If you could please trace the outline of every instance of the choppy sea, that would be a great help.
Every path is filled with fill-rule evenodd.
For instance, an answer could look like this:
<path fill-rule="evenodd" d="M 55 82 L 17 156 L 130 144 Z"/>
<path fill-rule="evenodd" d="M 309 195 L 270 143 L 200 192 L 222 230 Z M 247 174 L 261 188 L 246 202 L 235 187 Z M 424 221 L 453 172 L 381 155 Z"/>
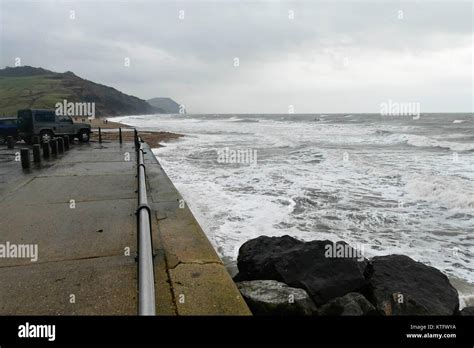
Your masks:
<path fill-rule="evenodd" d="M 473 302 L 474 287 L 474 114 L 422 114 L 418 117 L 404 116 L 383 116 L 374 114 L 236 115 L 155 115 L 122 117 L 113 119 L 145 130 L 157 130 L 180 133 L 186 136 L 153 151 L 188 204 L 218 252 L 231 270 L 235 264 L 239 247 L 247 240 L 261 235 L 276 236 L 287 234 L 303 240 L 324 239 L 343 240 L 362 249 L 367 257 L 397 253 L 406 255 L 438 268 L 448 275 L 460 292 L 462 302 Z"/>

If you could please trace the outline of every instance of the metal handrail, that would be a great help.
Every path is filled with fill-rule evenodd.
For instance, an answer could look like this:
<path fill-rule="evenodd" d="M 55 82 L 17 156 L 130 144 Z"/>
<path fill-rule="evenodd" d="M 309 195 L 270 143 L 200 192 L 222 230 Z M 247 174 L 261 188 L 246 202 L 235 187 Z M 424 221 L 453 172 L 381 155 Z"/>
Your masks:
<path fill-rule="evenodd" d="M 156 315 L 154 277 L 153 256 L 153 252 L 151 222 L 151 212 L 147 198 L 146 181 L 145 168 L 142 143 L 135 130 L 135 142 L 137 154 L 138 180 L 138 205 L 137 212 L 138 238 L 138 290 L 139 294 L 138 305 L 138 315 Z"/>

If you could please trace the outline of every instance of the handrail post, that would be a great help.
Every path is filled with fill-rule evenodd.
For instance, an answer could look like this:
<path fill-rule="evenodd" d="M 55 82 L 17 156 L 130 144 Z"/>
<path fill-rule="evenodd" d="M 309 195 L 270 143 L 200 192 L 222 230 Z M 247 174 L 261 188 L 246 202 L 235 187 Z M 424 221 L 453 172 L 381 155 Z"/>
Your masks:
<path fill-rule="evenodd" d="M 43 152 L 43 156 L 45 159 L 49 159 L 50 157 L 50 146 L 49 148 L 50 144 L 47 142 L 43 142 L 42 145 Z"/>
<path fill-rule="evenodd" d="M 30 167 L 30 162 L 29 149 L 27 148 L 22 148 L 20 151 L 21 160 L 21 164 L 23 169 L 29 169 Z"/>
<path fill-rule="evenodd" d="M 134 134 L 135 148 L 137 152 L 140 148 L 140 140 L 139 142 L 138 134 L 136 128 L 134 130 Z M 138 158 L 137 156 L 137 160 L 138 162 Z"/>
<path fill-rule="evenodd" d="M 13 149 L 16 142 L 13 136 L 7 136 L 7 141 L 8 149 Z"/>

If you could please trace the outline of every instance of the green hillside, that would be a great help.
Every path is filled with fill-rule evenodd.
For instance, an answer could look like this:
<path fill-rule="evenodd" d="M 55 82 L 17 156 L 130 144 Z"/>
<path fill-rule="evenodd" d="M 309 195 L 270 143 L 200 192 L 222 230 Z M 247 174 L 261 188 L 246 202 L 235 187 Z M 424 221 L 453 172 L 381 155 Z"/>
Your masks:
<path fill-rule="evenodd" d="M 27 108 L 35 108 L 54 109 L 57 102 L 61 102 L 65 99 L 69 102 L 95 102 L 95 110 L 98 117 L 138 114 L 160 113 L 163 111 L 150 105 L 144 100 L 123 93 L 113 88 L 80 78 L 71 72 L 57 73 L 40 68 L 27 67 L 4 68 L 0 70 L 0 116 L 15 116 L 18 109 Z"/>

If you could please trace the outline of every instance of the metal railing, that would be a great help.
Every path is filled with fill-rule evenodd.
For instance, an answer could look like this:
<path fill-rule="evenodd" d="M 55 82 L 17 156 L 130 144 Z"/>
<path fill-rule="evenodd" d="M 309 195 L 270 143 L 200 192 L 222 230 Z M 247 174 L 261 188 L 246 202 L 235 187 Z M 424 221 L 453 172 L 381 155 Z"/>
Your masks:
<path fill-rule="evenodd" d="M 120 126 L 118 129 L 119 139 L 119 143 L 122 144 L 123 142 L 122 132 L 122 128 Z M 98 127 L 98 139 L 99 143 L 102 143 L 102 131 L 101 127 Z M 135 138 L 137 137 L 137 133 L 135 128 L 134 130 Z M 107 128 L 107 130 L 114 130 L 114 128 Z M 136 145 L 136 141 L 135 139 L 135 143 Z"/>
<path fill-rule="evenodd" d="M 141 139 L 138 136 L 135 129 L 135 145 L 137 154 L 138 200 L 138 207 L 136 212 L 137 216 L 138 236 L 137 246 L 138 250 L 138 290 L 139 294 L 138 303 L 138 315 L 156 315 L 154 278 L 153 255 L 152 233 L 151 224 L 151 211 L 148 204 L 146 184 L 146 179 L 144 159 L 144 152 Z"/>

